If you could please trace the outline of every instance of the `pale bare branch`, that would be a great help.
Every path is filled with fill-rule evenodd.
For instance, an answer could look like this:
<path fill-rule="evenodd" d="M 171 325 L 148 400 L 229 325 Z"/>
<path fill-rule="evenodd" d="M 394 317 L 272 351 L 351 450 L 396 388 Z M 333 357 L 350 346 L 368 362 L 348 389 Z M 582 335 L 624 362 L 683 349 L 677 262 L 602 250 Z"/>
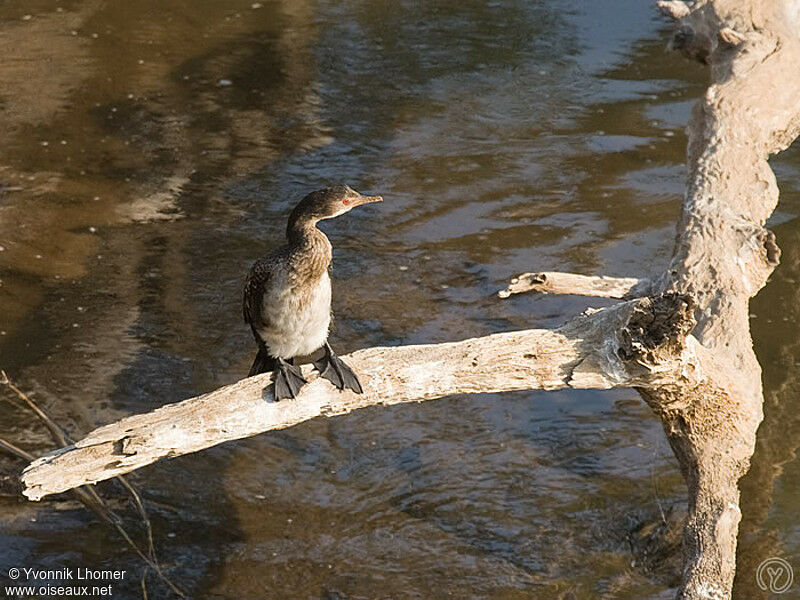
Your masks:
<path fill-rule="evenodd" d="M 255 376 L 206 394 L 101 427 L 73 445 L 35 460 L 22 474 L 26 497 L 34 500 L 84 484 L 97 482 L 143 467 L 159 459 L 190 453 L 228 441 L 288 427 L 319 416 L 341 415 L 363 407 L 423 401 L 456 394 L 504 392 L 535 389 L 548 390 L 568 387 L 605 389 L 618 386 L 674 386 L 676 382 L 703 376 L 695 341 L 685 338 L 692 326 L 691 309 L 682 296 L 669 295 L 653 300 L 645 298 L 582 315 L 557 330 L 532 330 L 503 333 L 452 343 L 365 349 L 345 357 L 360 375 L 365 393 L 340 392 L 326 380 L 314 377 L 309 366 L 303 371 L 311 380 L 297 400 L 274 403 L 268 375 Z"/>
<path fill-rule="evenodd" d="M 560 272 L 530 272 L 521 274 L 511 280 L 507 288 L 498 292 L 499 298 L 507 298 L 512 295 L 530 292 L 535 292 L 545 294 L 565 294 L 622 299 L 626 299 L 648 295 L 649 282 L 642 279 L 601 276 L 590 276 Z"/>

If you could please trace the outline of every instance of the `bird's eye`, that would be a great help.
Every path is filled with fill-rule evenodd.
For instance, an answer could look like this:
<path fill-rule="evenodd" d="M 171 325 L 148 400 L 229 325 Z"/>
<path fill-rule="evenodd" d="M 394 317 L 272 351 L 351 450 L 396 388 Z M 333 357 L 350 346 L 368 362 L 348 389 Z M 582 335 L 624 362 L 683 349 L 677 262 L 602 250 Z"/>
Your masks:
<path fill-rule="evenodd" d="M 349 200 L 348 199 L 344 199 L 343 198 L 342 203 L 345 205 L 349 204 Z"/>

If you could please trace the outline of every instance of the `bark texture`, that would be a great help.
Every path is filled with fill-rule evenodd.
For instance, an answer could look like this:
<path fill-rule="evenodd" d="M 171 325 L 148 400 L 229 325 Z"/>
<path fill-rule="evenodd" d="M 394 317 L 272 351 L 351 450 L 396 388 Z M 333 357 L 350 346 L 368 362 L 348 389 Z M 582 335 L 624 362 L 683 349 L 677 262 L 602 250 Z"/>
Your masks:
<path fill-rule="evenodd" d="M 26 496 L 34 499 L 125 473 L 164 458 L 196 451 L 215 444 L 297 424 L 313 417 L 343 414 L 361 407 L 427 400 L 454 394 L 537 389 L 635 387 L 659 417 L 687 482 L 690 514 L 685 529 L 685 569 L 679 599 L 729 600 L 735 571 L 736 536 L 741 518 L 738 482 L 749 466 L 762 413 L 761 373 L 749 333 L 748 304 L 777 265 L 780 254 L 773 235 L 763 226 L 777 204 L 778 189 L 767 159 L 790 144 L 800 132 L 800 0 L 699 0 L 691 6 L 674 0 L 658 4 L 678 24 L 670 47 L 710 65 L 711 82 L 688 123 L 687 184 L 671 267 L 646 279 L 594 277 L 562 273 L 527 273 L 512 281 L 501 297 L 528 291 L 590 295 L 627 300 L 611 307 L 582 314 L 559 329 L 511 332 L 446 344 L 363 349 L 346 358 L 362 376 L 364 395 L 336 391 L 326 380 L 314 379 L 297 401 L 272 403 L 269 375 L 257 376 L 207 394 L 99 428 L 75 444 L 34 461 L 22 475 Z"/>

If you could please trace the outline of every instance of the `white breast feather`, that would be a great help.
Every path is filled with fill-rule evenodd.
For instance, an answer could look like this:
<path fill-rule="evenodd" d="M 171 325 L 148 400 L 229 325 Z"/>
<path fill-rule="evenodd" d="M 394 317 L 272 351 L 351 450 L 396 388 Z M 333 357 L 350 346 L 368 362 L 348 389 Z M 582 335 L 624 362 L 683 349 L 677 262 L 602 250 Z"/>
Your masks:
<path fill-rule="evenodd" d="M 310 300 L 295 292 L 286 283 L 286 272 L 276 273 L 265 295 L 263 303 L 264 321 L 270 325 L 258 331 L 269 350 L 271 355 L 286 359 L 298 356 L 309 355 L 321 347 L 327 339 L 330 322 L 331 286 L 329 275 L 325 272 L 311 295 Z"/>

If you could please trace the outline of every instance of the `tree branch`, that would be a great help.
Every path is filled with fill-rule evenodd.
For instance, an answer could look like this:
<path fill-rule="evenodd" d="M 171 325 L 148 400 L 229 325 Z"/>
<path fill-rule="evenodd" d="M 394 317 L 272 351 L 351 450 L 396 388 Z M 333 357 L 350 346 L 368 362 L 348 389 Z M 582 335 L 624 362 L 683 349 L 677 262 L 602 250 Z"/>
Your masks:
<path fill-rule="evenodd" d="M 316 417 L 340 415 L 369 406 L 423 401 L 463 393 L 492 393 L 534 389 L 549 390 L 569 387 L 605 389 L 620 386 L 674 387 L 676 381 L 703 380 L 702 348 L 686 335 L 694 324 L 689 303 L 680 295 L 668 294 L 658 298 L 636 300 L 579 316 L 557 330 L 531 330 L 503 333 L 453 343 L 362 349 L 345 358 L 361 377 L 365 393 L 340 392 L 324 379 L 314 377 L 308 365 L 303 371 L 311 380 L 296 401 L 273 402 L 270 374 L 259 375 L 196 397 L 101 427 L 73 445 L 35 460 L 22 474 L 25 495 L 32 500 L 135 470 L 163 458 L 190 453 L 224 442 L 288 427 Z"/>
<path fill-rule="evenodd" d="M 511 280 L 507 288 L 498 292 L 499 298 L 507 298 L 512 295 L 529 292 L 536 292 L 544 294 L 565 294 L 622 299 L 628 299 L 649 295 L 649 281 L 635 278 L 625 278 L 602 276 L 590 276 L 560 272 L 530 272 L 521 274 Z"/>

